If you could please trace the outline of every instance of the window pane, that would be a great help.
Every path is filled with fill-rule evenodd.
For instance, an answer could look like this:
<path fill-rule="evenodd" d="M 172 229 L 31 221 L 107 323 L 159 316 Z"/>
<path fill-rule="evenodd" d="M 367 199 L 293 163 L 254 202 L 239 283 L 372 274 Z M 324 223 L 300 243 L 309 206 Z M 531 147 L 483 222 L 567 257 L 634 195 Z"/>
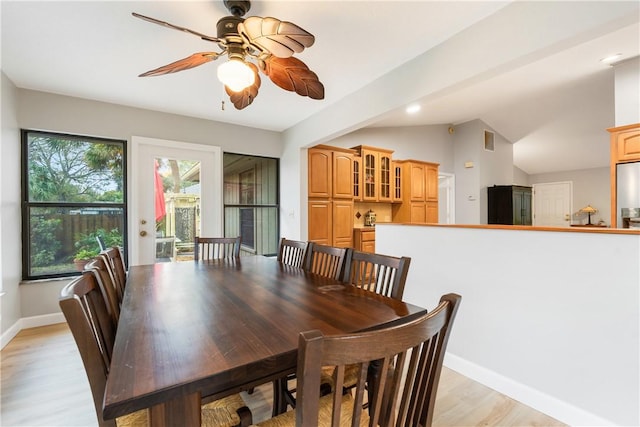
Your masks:
<path fill-rule="evenodd" d="M 81 271 L 83 266 L 80 261 L 85 261 L 96 256 L 100 251 L 99 236 L 105 247 L 123 246 L 124 210 L 120 208 L 74 208 L 30 207 L 28 215 L 30 237 L 28 242 L 30 258 L 28 262 L 28 273 L 30 277 L 56 275 Z"/>
<path fill-rule="evenodd" d="M 279 242 L 279 220 L 278 216 L 279 186 L 278 180 L 279 170 L 278 159 L 237 154 L 225 153 L 223 157 L 224 163 L 224 235 L 228 237 L 242 236 L 241 254 L 250 253 L 261 255 L 276 255 Z"/>
<path fill-rule="evenodd" d="M 28 188 L 29 202 L 34 202 L 115 203 L 123 203 L 124 199 L 123 152 L 124 144 L 120 142 L 96 141 L 88 139 L 82 139 L 71 136 L 33 132 L 29 132 L 27 140 L 28 176 Z"/>

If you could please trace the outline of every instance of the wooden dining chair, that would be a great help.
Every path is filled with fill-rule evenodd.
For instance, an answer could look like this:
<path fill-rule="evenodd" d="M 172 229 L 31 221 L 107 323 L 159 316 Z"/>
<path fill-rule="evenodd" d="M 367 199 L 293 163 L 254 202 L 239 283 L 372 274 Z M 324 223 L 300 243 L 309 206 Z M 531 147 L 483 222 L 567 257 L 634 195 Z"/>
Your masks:
<path fill-rule="evenodd" d="M 436 395 L 445 352 L 452 327 L 461 299 L 458 294 L 448 294 L 441 297 L 439 305 L 432 311 L 407 322 L 372 331 L 334 336 L 326 336 L 316 330 L 301 333 L 299 338 L 297 371 L 298 383 L 298 403 L 295 409 L 257 424 L 262 427 L 301 426 L 349 426 L 376 425 L 431 426 Z M 322 366 L 335 366 L 335 383 L 342 385 L 346 365 L 358 365 L 358 382 L 353 393 L 332 393 L 320 398 L 320 381 Z M 369 411 L 362 410 L 365 399 L 369 400 Z M 369 388 L 369 394 L 365 388 L 365 383 Z"/>
<path fill-rule="evenodd" d="M 102 407 L 115 339 L 115 331 L 101 290 L 93 272 L 85 271 L 81 276 L 75 279 L 62 289 L 59 299 L 59 304 L 74 337 L 84 365 L 92 394 L 99 426 L 104 427 L 126 426 L 131 427 L 148 427 L 148 410 L 141 410 L 114 420 L 104 420 Z M 239 394 L 235 394 L 202 406 L 202 426 L 243 426 L 252 424 L 251 413 Z"/>
<path fill-rule="evenodd" d="M 121 301 L 122 303 L 122 296 L 118 287 L 116 286 L 115 281 L 111 273 L 106 264 L 105 258 L 98 256 L 85 265 L 84 270 L 93 274 L 103 294 L 103 296 L 107 304 L 107 309 L 112 319 L 115 328 L 116 328 L 119 320 Z"/>
<path fill-rule="evenodd" d="M 241 238 L 240 236 L 235 238 L 213 237 L 195 237 L 194 244 L 194 258 L 196 261 L 203 260 L 208 260 L 230 258 L 237 258 L 240 256 Z"/>
<path fill-rule="evenodd" d="M 277 258 L 278 261 L 284 264 L 296 267 L 304 267 L 305 258 L 307 253 L 308 242 L 289 240 L 285 238 L 281 238 Z"/>
<path fill-rule="evenodd" d="M 354 250 L 350 250 L 345 261 L 345 268 L 343 276 L 343 281 L 349 284 L 380 294 L 396 299 L 401 300 L 403 296 L 404 289 L 409 267 L 412 259 L 408 257 L 397 257 Z"/>
<path fill-rule="evenodd" d="M 308 271 L 322 276 L 339 280 L 342 276 L 347 249 L 318 244 L 310 242 L 307 249 L 307 254 L 304 268 Z"/>
<path fill-rule="evenodd" d="M 126 284 L 126 268 L 120 248 L 114 246 L 104 251 L 101 251 L 99 255 L 105 257 L 106 264 L 110 271 L 116 285 L 120 291 L 120 296 L 124 295 L 124 291 Z"/>

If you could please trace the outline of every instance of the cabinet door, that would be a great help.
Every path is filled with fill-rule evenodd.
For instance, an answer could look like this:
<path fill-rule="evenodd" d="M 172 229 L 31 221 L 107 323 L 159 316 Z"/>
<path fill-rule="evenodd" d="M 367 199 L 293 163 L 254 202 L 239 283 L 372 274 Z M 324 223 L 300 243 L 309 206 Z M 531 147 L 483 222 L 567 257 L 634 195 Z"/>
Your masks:
<path fill-rule="evenodd" d="M 362 199 L 365 201 L 376 201 L 378 196 L 377 191 L 378 169 L 378 157 L 375 153 L 364 151 L 362 156 L 363 160 L 363 173 L 364 181 L 363 179 L 364 190 Z"/>
<path fill-rule="evenodd" d="M 393 195 L 392 202 L 402 202 L 402 167 L 394 162 L 392 163 L 393 181 Z"/>
<path fill-rule="evenodd" d="M 629 161 L 640 160 L 640 131 L 636 129 L 632 130 L 621 132 L 616 137 L 618 156 L 618 161 Z"/>
<path fill-rule="evenodd" d="M 429 223 L 438 223 L 438 202 L 426 202 L 426 222 Z"/>
<path fill-rule="evenodd" d="M 353 199 L 353 157 L 351 154 L 339 152 L 333 152 L 333 172 L 332 176 L 333 186 L 333 192 L 332 196 L 335 198 Z"/>
<path fill-rule="evenodd" d="M 380 153 L 379 156 L 380 175 L 379 184 L 379 188 L 378 201 L 383 202 L 390 202 L 392 199 L 392 167 L 391 156 L 384 153 Z"/>
<path fill-rule="evenodd" d="M 426 181 L 425 185 L 426 191 L 426 201 L 438 201 L 438 165 L 425 165 Z"/>
<path fill-rule="evenodd" d="M 331 202 L 327 201 L 310 201 L 308 205 L 308 239 L 313 242 L 325 245 L 332 245 L 332 230 L 333 226 L 332 217 L 332 209 Z"/>
<path fill-rule="evenodd" d="M 513 225 L 532 225 L 532 202 L 531 204 L 532 196 L 530 190 L 522 189 L 513 189 Z"/>
<path fill-rule="evenodd" d="M 426 197 L 425 180 L 425 165 L 417 163 L 410 163 L 409 166 L 410 174 L 409 172 L 410 186 L 410 201 L 425 201 Z"/>
<path fill-rule="evenodd" d="M 362 245 L 360 250 L 363 252 L 375 253 L 375 240 L 371 241 L 366 241 L 362 242 Z"/>
<path fill-rule="evenodd" d="M 332 179 L 332 153 L 330 150 L 315 148 L 308 149 L 308 197 L 313 198 L 330 198 L 332 193 L 331 183 Z"/>
<path fill-rule="evenodd" d="M 410 212 L 411 219 L 410 223 L 415 223 L 422 224 L 427 222 L 426 202 L 411 202 L 411 214 Z"/>
<path fill-rule="evenodd" d="M 334 200 L 333 203 L 333 225 L 332 230 L 333 238 L 330 244 L 337 247 L 353 247 L 353 201 Z"/>
<path fill-rule="evenodd" d="M 362 201 L 362 167 L 361 158 L 357 156 L 353 158 L 353 193 L 354 201 Z"/>

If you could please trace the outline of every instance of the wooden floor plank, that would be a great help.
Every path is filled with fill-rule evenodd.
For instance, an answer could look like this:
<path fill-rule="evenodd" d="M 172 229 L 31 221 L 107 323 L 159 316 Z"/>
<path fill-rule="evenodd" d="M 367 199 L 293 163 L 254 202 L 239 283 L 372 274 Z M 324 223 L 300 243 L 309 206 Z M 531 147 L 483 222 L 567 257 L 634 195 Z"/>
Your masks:
<path fill-rule="evenodd" d="M 89 386 L 77 347 L 65 323 L 23 330 L 0 352 L 0 425 L 10 427 L 42 426 L 53 427 L 81 426 L 94 427 L 97 423 Z M 435 410 L 433 425 L 442 427 L 453 426 L 565 426 L 558 421 L 509 398 L 483 385 L 473 381 L 451 370 L 445 368 L 442 373 Z M 254 422 L 268 418 L 271 413 L 272 390 L 270 383 L 259 387 L 250 395 L 242 393 L 253 414 Z"/>

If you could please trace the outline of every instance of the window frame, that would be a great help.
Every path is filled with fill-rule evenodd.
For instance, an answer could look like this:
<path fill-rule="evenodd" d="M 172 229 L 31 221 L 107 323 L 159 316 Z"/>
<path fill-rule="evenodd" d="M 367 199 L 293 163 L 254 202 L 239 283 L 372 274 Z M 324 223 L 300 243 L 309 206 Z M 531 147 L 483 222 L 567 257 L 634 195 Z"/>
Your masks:
<path fill-rule="evenodd" d="M 123 252 L 125 263 L 128 258 L 127 246 L 128 236 L 128 219 L 127 204 L 128 196 L 127 157 L 127 140 L 46 131 L 29 129 L 21 129 L 21 220 L 22 266 L 22 280 L 27 281 L 52 279 L 79 276 L 81 271 L 34 275 L 30 274 L 30 246 L 29 242 L 31 230 L 30 215 L 31 208 L 62 208 L 66 209 L 107 208 L 121 209 L 123 217 Z M 29 136 L 37 134 L 78 140 L 82 142 L 116 144 L 122 144 L 122 184 L 123 202 L 38 202 L 30 201 L 29 192 Z"/>

